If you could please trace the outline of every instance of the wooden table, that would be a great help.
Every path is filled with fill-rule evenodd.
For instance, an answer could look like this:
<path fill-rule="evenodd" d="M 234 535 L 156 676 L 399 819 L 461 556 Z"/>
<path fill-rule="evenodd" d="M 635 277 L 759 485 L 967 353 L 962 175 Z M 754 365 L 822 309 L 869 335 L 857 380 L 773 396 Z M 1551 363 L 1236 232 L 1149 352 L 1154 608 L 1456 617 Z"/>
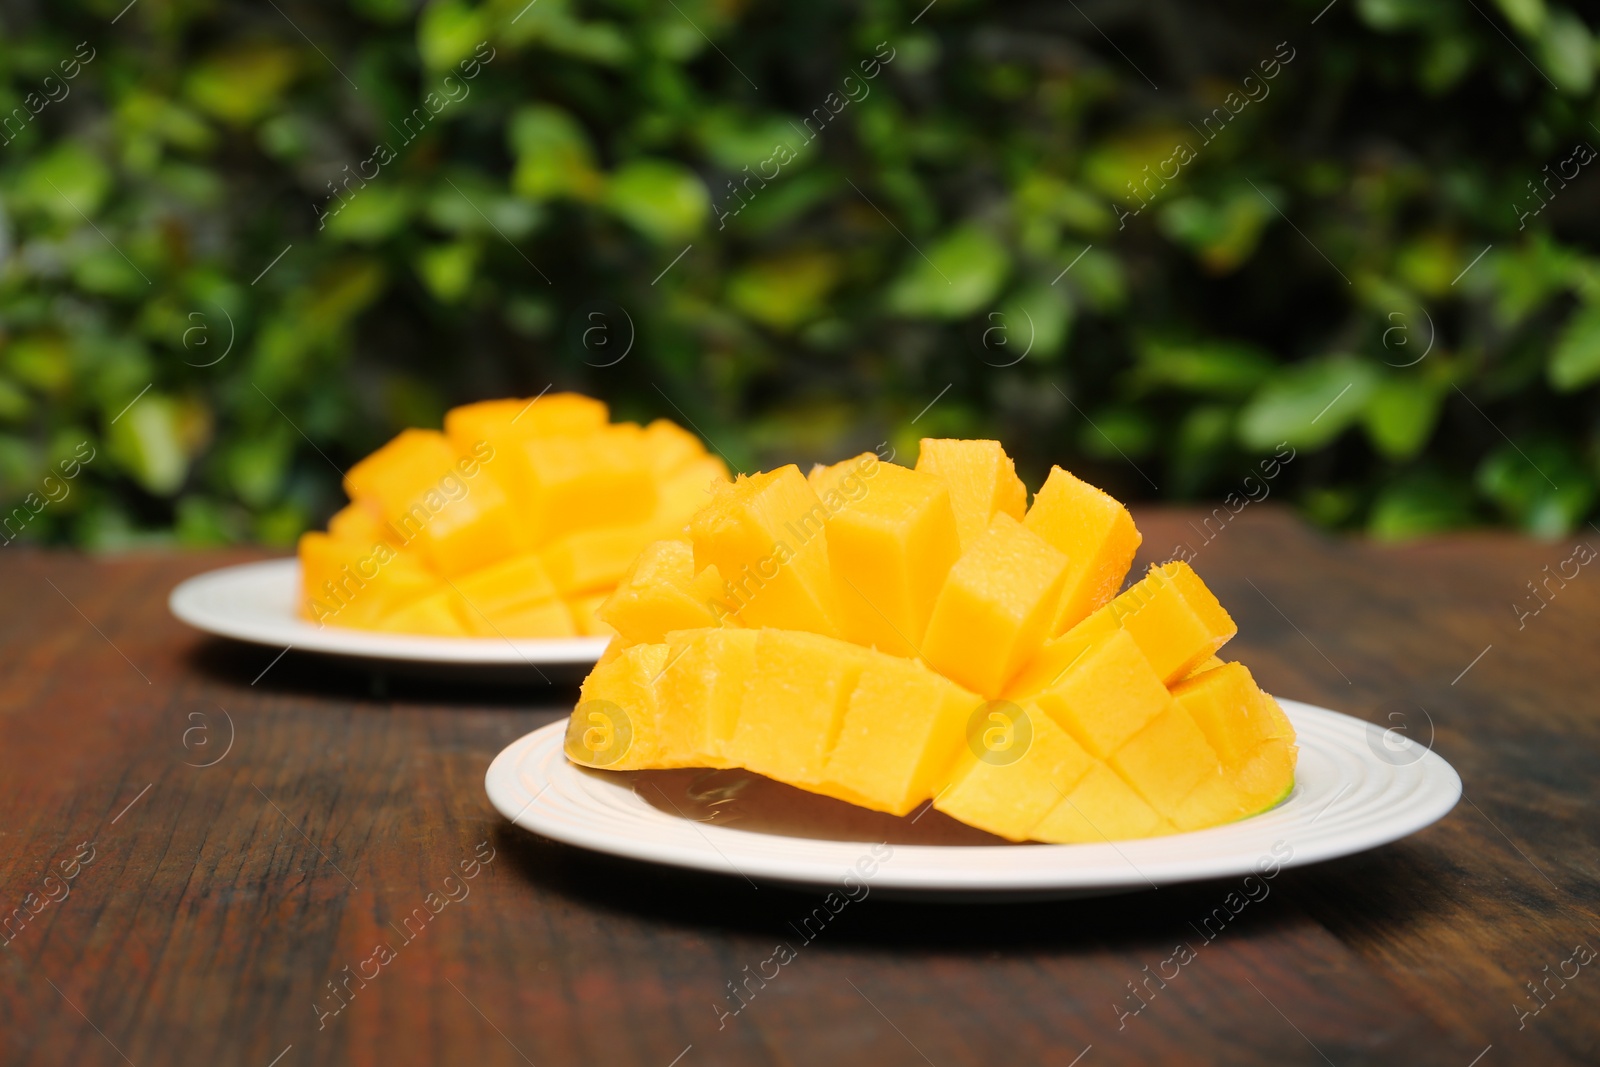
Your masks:
<path fill-rule="evenodd" d="M 720 1018 L 728 985 L 758 966 L 816 901 L 799 893 L 601 858 L 513 829 L 487 805 L 482 774 L 501 747 L 570 708 L 571 689 L 387 683 L 307 657 L 203 639 L 168 617 L 165 595 L 179 578 L 247 556 L 148 554 L 101 561 L 11 547 L 0 553 L 0 709 L 0 906 L 15 910 L 0 960 L 0 1046 L 7 1064 L 299 1064 L 793 1065 L 1410 1064 L 1574 1064 L 1600 1061 L 1600 960 L 1574 972 L 1574 945 L 1600 946 L 1595 777 L 1600 758 L 1599 574 L 1585 567 L 1534 616 L 1527 583 L 1556 572 L 1575 546 L 1483 533 L 1401 548 L 1325 539 L 1270 506 L 1248 508 L 1205 542 L 1196 515 L 1162 511 L 1141 516 L 1149 558 L 1168 559 L 1181 541 L 1241 625 L 1232 649 L 1271 691 L 1423 732 L 1463 776 L 1466 798 L 1447 819 L 1409 839 L 1365 855 L 1285 872 L 1175 978 L 1134 1015 L 1131 991 L 1236 887 L 1220 881 L 1088 901 L 999 906 L 906 904 L 870 897 L 847 909 L 736 1016 Z M 403 925 L 425 903 L 438 914 Z"/>

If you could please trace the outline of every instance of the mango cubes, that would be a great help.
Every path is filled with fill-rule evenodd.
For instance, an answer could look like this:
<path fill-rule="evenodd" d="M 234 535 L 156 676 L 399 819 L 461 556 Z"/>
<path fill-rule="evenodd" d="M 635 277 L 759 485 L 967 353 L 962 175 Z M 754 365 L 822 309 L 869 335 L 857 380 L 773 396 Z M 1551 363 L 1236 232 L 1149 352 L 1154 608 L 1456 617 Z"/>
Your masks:
<path fill-rule="evenodd" d="M 594 768 L 742 767 L 800 788 L 898 816 L 931 806 L 964 823 L 1016 842 L 1093 843 L 1189 831 L 1249 816 L 1278 802 L 1293 785 L 1296 751 L 1291 723 L 1242 666 L 1216 655 L 1237 628 L 1197 574 L 1183 561 L 1157 566 L 1119 595 L 1141 537 L 1123 505 L 1057 467 L 1032 502 L 997 442 L 926 440 L 915 470 L 884 463 L 871 453 L 802 475 L 791 466 L 715 486 L 678 535 L 652 543 L 630 563 L 598 613 L 619 635 L 585 684 L 566 737 L 568 758 Z M 615 568 L 598 547 L 546 571 L 555 588 Z"/>
<path fill-rule="evenodd" d="M 350 468 L 343 483 L 352 503 L 330 519 L 328 532 L 304 534 L 299 549 L 302 574 L 301 615 L 320 624 L 442 636 L 505 638 L 610 635 L 601 608 L 645 547 L 661 537 L 682 533 L 690 518 L 711 498 L 711 488 L 728 483 L 727 469 L 688 432 L 662 419 L 646 427 L 611 422 L 603 402 L 569 393 L 471 403 L 446 413 L 443 432 L 410 428 Z M 672 629 L 703 624 L 705 614 L 671 620 Z"/>

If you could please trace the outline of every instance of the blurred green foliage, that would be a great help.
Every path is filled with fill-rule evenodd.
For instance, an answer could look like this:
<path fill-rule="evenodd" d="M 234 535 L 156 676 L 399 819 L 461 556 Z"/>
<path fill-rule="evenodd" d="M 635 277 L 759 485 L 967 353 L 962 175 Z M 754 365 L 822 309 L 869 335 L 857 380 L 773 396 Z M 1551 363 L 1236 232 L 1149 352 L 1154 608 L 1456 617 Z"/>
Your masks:
<path fill-rule="evenodd" d="M 1261 6 L 891 0 L 759 6 L 724 0 L 430 0 L 354 0 L 349 4 L 94 0 L 84 5 L 11 4 L 0 16 L 0 497 L 42 504 L 41 481 L 86 441 L 96 457 L 26 523 L 21 536 L 107 546 L 163 540 L 285 544 L 340 503 L 337 472 L 403 426 L 435 424 L 449 404 L 568 387 L 606 397 L 620 416 L 689 422 L 739 467 L 835 458 L 888 441 L 909 457 L 919 436 L 986 435 L 1006 441 L 1033 486 L 1056 461 L 1128 498 L 1220 498 L 1282 441 L 1298 450 L 1276 486 L 1316 521 L 1398 538 L 1489 521 L 1559 537 L 1592 515 L 1600 476 L 1600 277 L 1595 146 L 1595 33 L 1572 11 L 1547 0 L 1357 0 Z"/>

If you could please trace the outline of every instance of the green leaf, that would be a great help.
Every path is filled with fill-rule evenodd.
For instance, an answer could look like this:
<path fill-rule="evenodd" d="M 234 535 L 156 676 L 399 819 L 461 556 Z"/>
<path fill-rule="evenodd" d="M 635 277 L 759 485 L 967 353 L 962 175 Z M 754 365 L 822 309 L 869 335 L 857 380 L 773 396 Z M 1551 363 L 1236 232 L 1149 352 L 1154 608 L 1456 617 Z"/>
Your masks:
<path fill-rule="evenodd" d="M 1566 445 L 1549 440 L 1529 442 L 1522 448 L 1508 443 L 1485 457 L 1476 473 L 1477 488 L 1523 529 L 1535 536 L 1553 538 L 1565 535 L 1586 515 L 1596 499 L 1596 487 L 1585 467 Z"/>
<path fill-rule="evenodd" d="M 801 252 L 756 262 L 738 271 L 729 279 L 728 294 L 730 303 L 753 319 L 778 330 L 790 331 L 820 312 L 823 300 L 839 278 L 841 266 L 837 256 L 822 252 Z"/>
<path fill-rule="evenodd" d="M 102 161 L 79 141 L 69 140 L 32 163 L 24 172 L 16 190 L 16 200 L 45 212 L 60 221 L 74 226 L 85 226 L 84 217 L 94 217 L 112 188 L 112 174 Z"/>
<path fill-rule="evenodd" d="M 1096 410 L 1092 421 L 1086 420 L 1077 435 L 1078 446 L 1085 452 L 1102 460 L 1121 460 L 1150 453 L 1158 440 L 1157 426 L 1149 414 L 1141 409 L 1129 406 L 1116 406 Z"/>
<path fill-rule="evenodd" d="M 1547 367 L 1548 379 L 1553 388 L 1563 392 L 1576 391 L 1600 379 L 1600 305 L 1592 305 L 1580 309 L 1570 318 L 1556 342 Z"/>
<path fill-rule="evenodd" d="M 1360 417 L 1377 380 L 1377 372 L 1368 364 L 1343 356 L 1320 358 L 1289 368 L 1261 388 L 1249 401 L 1241 413 L 1238 424 L 1239 440 L 1249 449 L 1265 449 L 1283 441 L 1296 448 L 1316 449 L 1330 442 Z"/>
<path fill-rule="evenodd" d="M 478 245 L 472 241 L 460 241 L 424 249 L 417 257 L 418 273 L 434 296 L 444 303 L 455 303 L 464 296 L 472 284 L 479 251 Z"/>
<path fill-rule="evenodd" d="M 1437 423 L 1443 400 L 1443 393 L 1438 384 L 1417 374 L 1394 374 L 1385 376 L 1371 392 L 1364 414 L 1364 424 L 1368 437 L 1379 451 L 1391 459 L 1411 458 L 1423 448 Z"/>
<path fill-rule="evenodd" d="M 188 469 L 188 459 L 184 446 L 181 408 L 172 397 L 152 391 L 137 400 L 107 430 L 107 450 L 113 460 L 147 491 L 158 496 L 170 495 L 183 485 Z"/>
<path fill-rule="evenodd" d="M 1392 541 L 1407 540 L 1471 525 L 1475 519 L 1470 496 L 1459 483 L 1428 472 L 1409 474 L 1382 488 L 1372 506 L 1367 525 L 1368 533 L 1379 540 Z"/>
<path fill-rule="evenodd" d="M 1596 52 L 1595 40 L 1583 21 L 1566 9 L 1558 9 L 1551 12 L 1540 35 L 1540 52 L 1550 76 L 1567 93 L 1580 96 L 1588 94 L 1594 83 Z"/>
<path fill-rule="evenodd" d="M 1424 26 L 1436 20 L 1437 7 L 1428 0 L 1358 0 L 1356 7 L 1360 19 L 1374 29 L 1385 32 L 1396 32 L 1409 27 Z"/>
<path fill-rule="evenodd" d="M 277 498 L 281 491 L 299 438 L 285 420 L 278 420 L 269 431 L 254 434 L 240 441 L 225 454 L 222 466 L 228 486 L 241 501 L 253 508 L 262 508 Z"/>
<path fill-rule="evenodd" d="M 399 233 L 411 216 L 412 200 L 409 190 L 394 184 L 386 184 L 374 181 L 359 189 L 342 205 L 336 200 L 329 206 L 336 212 L 326 219 L 326 229 L 329 236 L 354 243 L 376 243 Z"/>
<path fill-rule="evenodd" d="M 593 153 L 586 133 L 573 117 L 559 108 L 543 105 L 533 105 L 518 110 L 512 118 L 508 131 L 509 144 L 516 161 L 511 183 L 513 192 L 538 201 L 567 195 L 588 199 L 599 194 L 603 180 L 594 163 Z"/>
<path fill-rule="evenodd" d="M 299 69 L 299 55 L 289 47 L 260 42 L 218 52 L 197 64 L 184 81 L 185 96 L 200 109 L 230 124 L 242 126 L 276 110 L 279 98 Z"/>
<path fill-rule="evenodd" d="M 485 40 L 488 35 L 482 11 L 459 0 L 435 0 L 422 11 L 417 23 L 417 47 L 426 68 L 437 71 L 451 67 L 471 54 L 476 44 Z"/>
<path fill-rule="evenodd" d="M 1494 0 L 1507 20 L 1516 30 L 1525 35 L 1530 36 L 1536 35 L 1544 25 L 1546 14 L 1545 0 Z"/>
<path fill-rule="evenodd" d="M 1074 307 L 1069 294 L 1061 288 L 1037 282 L 1005 299 L 998 311 L 1007 331 L 1005 355 L 996 356 L 993 362 L 1003 365 L 1026 352 L 1027 357 L 1042 362 L 1053 362 L 1060 353 L 1072 326 Z"/>
<path fill-rule="evenodd" d="M 901 315 L 950 319 L 964 318 L 990 303 L 1004 282 L 1010 268 L 1010 259 L 1006 248 L 987 232 L 972 224 L 955 230 L 927 249 L 927 256 L 915 254 L 908 260 L 908 268 L 890 288 L 887 299 L 890 309 Z"/>
<path fill-rule="evenodd" d="M 1266 224 L 1273 214 L 1271 207 L 1253 190 L 1246 186 L 1217 202 L 1195 197 L 1178 197 L 1161 207 L 1157 217 L 1160 227 L 1168 237 L 1187 246 L 1212 274 L 1228 273 L 1241 265 L 1253 254 Z"/>
<path fill-rule="evenodd" d="M 1 348 L 5 369 L 18 380 L 44 393 L 51 394 L 57 393 L 71 382 L 72 370 L 68 348 L 61 338 L 47 335 L 20 338 Z"/>
<path fill-rule="evenodd" d="M 1135 381 L 1142 386 L 1163 386 L 1205 395 L 1231 397 L 1249 394 L 1270 377 L 1278 365 L 1267 355 L 1254 347 L 1239 342 L 1202 340 L 1190 341 L 1147 339 L 1139 348 L 1140 365 L 1135 373 Z"/>
<path fill-rule="evenodd" d="M 709 198 L 704 185 L 694 173 L 682 165 L 661 160 L 646 159 L 630 162 L 617 169 L 607 182 L 604 197 L 605 202 L 612 212 L 658 242 L 678 241 L 691 236 L 701 228 L 709 212 Z"/>

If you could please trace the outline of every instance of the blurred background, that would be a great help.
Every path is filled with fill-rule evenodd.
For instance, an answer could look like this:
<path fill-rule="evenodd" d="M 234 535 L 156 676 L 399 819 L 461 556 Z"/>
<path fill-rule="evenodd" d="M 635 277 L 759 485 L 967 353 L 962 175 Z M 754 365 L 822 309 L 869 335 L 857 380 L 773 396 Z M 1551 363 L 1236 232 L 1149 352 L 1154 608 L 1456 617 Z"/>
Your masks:
<path fill-rule="evenodd" d="M 697 429 L 738 468 L 839 458 L 889 441 L 909 463 L 919 436 L 999 437 L 1031 487 L 1057 462 L 1129 500 L 1290 502 L 1315 523 L 1395 539 L 1491 523 L 1558 538 L 1593 516 L 1600 473 L 1600 177 L 1596 18 L 1547 0 L 1298 0 L 1281 5 L 1130 0 L 743 3 L 738 0 L 350 0 L 144 0 L 62 4 L 9 0 L 0 8 L 0 484 L 10 537 L 110 548 L 147 543 L 290 542 L 342 503 L 338 472 L 406 425 L 435 426 L 451 404 L 572 388 L 607 399 L 618 418 L 668 417 Z"/>

